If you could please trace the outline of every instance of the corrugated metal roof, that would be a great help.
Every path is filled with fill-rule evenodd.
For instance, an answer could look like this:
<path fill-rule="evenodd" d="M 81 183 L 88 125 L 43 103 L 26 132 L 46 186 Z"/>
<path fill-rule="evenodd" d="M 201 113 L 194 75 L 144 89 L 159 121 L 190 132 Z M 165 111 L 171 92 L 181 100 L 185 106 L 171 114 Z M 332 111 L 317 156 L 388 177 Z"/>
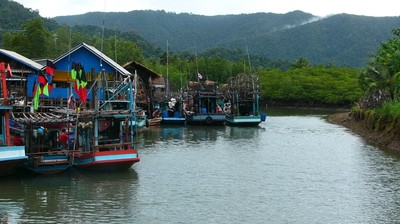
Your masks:
<path fill-rule="evenodd" d="M 98 57 L 103 61 L 108 64 L 120 73 L 124 75 L 131 75 L 131 73 L 121 66 L 107 56 L 103 53 L 94 47 L 89 45 L 85 43 L 81 43 L 81 44 L 72 49 L 66 53 L 62 55 L 53 61 L 54 64 L 58 62 L 60 60 L 64 58 L 70 54 L 76 51 L 82 47 L 86 48 L 88 50 Z"/>
<path fill-rule="evenodd" d="M 36 62 L 21 55 L 15 52 L 7 50 L 1 49 L 0 48 L 0 53 L 9 57 L 12 59 L 21 63 L 35 71 L 38 71 L 42 69 L 43 67 L 42 65 Z"/>

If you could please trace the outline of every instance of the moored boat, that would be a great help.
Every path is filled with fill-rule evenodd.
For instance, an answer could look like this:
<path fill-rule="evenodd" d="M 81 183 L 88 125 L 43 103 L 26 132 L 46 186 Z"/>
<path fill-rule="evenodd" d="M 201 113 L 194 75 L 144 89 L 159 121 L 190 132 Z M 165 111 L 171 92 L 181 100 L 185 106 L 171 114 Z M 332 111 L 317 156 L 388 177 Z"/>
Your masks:
<path fill-rule="evenodd" d="M 93 170 L 119 170 L 128 169 L 135 163 L 140 161 L 137 151 L 133 148 L 129 148 L 129 145 L 121 144 L 117 144 L 113 145 L 109 144 L 108 145 L 100 146 L 95 150 L 91 152 L 80 152 L 75 154 L 75 166 L 81 168 L 85 168 Z"/>
<path fill-rule="evenodd" d="M 191 82 L 187 94 L 187 101 L 184 106 L 184 111 L 186 118 L 187 124 L 192 125 L 223 125 L 226 119 L 221 106 L 223 100 L 222 96 L 218 90 L 217 82 L 206 80 L 203 85 L 199 82 Z"/>
<path fill-rule="evenodd" d="M 133 137 L 138 123 L 138 119 L 142 119 L 138 115 L 135 106 L 132 83 L 134 81 L 131 75 L 125 79 L 118 88 L 113 96 L 112 96 L 93 111 L 78 111 L 75 115 L 78 120 L 76 127 L 72 145 L 74 150 L 80 151 L 74 154 L 74 166 L 78 168 L 94 170 L 116 170 L 129 169 L 135 163 L 140 161 L 137 151 L 134 146 Z M 129 103 L 121 105 L 120 102 L 113 99 L 118 99 L 118 94 L 123 94 L 129 96 Z M 99 122 L 109 124 L 99 131 Z"/>
<path fill-rule="evenodd" d="M 59 136 L 61 130 L 57 127 L 66 127 L 74 121 L 74 118 L 69 116 L 51 113 L 51 112 L 21 112 L 17 113 L 12 113 L 12 118 L 14 122 L 24 126 L 24 136 L 26 151 L 28 158 L 22 166 L 38 174 L 55 174 L 60 173 L 73 166 L 73 151 L 66 148 L 61 147 L 59 143 Z"/>
<path fill-rule="evenodd" d="M 183 113 L 183 105 L 182 100 L 178 98 L 178 101 L 177 99 L 172 97 L 167 103 L 163 103 L 161 104 L 162 114 L 162 120 L 161 124 L 164 125 L 184 125 L 186 120 L 186 119 Z"/>
<path fill-rule="evenodd" d="M 232 126 L 258 126 L 263 120 L 264 122 L 267 114 L 260 114 L 259 109 L 259 91 L 258 76 L 255 74 L 246 74 L 242 73 L 231 79 L 228 86 L 227 97 L 229 100 L 229 102 L 224 104 L 224 112 L 226 115 L 226 124 Z"/>

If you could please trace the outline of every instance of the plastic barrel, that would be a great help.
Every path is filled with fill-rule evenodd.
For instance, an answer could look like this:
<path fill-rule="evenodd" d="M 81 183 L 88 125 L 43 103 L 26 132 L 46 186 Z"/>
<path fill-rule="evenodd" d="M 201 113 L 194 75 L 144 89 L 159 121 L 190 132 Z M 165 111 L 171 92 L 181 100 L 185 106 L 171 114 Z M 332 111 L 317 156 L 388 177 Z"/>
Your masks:
<path fill-rule="evenodd" d="M 264 121 L 266 120 L 267 114 L 266 113 L 262 113 L 261 116 L 261 121 L 265 122 Z"/>

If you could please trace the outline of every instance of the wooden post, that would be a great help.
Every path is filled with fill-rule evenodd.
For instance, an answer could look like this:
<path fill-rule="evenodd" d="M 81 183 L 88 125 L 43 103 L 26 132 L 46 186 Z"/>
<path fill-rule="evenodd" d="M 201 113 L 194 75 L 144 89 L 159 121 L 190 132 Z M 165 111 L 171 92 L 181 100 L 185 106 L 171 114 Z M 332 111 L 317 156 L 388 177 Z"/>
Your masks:
<path fill-rule="evenodd" d="M 0 65 L 0 70 L 2 83 L 3 97 L 6 101 L 8 98 L 8 91 L 6 83 L 6 75 L 4 62 L 1 62 Z M 9 116 L 9 112 L 8 109 L 5 113 L 5 119 L 6 143 L 7 146 L 11 146 L 10 131 Z M 5 104 L 8 105 L 8 103 Z"/>

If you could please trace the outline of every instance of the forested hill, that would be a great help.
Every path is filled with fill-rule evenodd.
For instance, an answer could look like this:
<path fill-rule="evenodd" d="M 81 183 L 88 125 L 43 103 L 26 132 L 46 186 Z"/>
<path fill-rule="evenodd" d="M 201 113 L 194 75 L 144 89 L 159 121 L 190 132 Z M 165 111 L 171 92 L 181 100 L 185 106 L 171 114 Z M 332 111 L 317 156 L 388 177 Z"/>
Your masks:
<path fill-rule="evenodd" d="M 0 40 L 3 32 L 13 32 L 17 31 L 22 28 L 20 26 L 30 20 L 37 18 L 41 18 L 38 11 L 28 8 L 26 8 L 20 3 L 8 0 L 0 0 L 0 31 L 2 31 L 0 34 Z M 43 20 L 47 28 L 54 28 L 58 25 L 53 19 L 44 18 Z"/>
<path fill-rule="evenodd" d="M 344 14 L 336 15 L 325 18 L 319 18 L 307 13 L 296 11 L 285 14 L 262 13 L 234 15 L 205 16 L 183 13 L 179 14 L 162 11 L 138 11 L 111 13 L 92 12 L 80 15 L 57 17 L 53 18 L 60 24 L 77 25 L 89 25 L 102 26 L 104 17 L 106 27 L 112 29 L 116 28 L 124 31 L 133 30 L 147 40 L 164 49 L 168 40 L 171 50 L 179 51 L 200 52 L 207 49 L 222 47 L 245 50 L 247 42 L 250 54 L 256 54 L 270 58 L 293 61 L 301 57 L 305 57 L 314 64 L 333 64 L 339 66 L 345 65 L 353 67 L 362 67 L 369 56 L 379 48 L 381 42 L 387 41 L 392 35 L 391 31 L 395 28 L 400 27 L 400 17 L 369 17 Z"/>
<path fill-rule="evenodd" d="M 281 29 L 288 25 L 297 25 L 312 18 L 312 15 L 300 12 L 294 12 L 283 15 L 268 13 L 216 16 L 206 16 L 183 13 L 182 14 L 168 13 L 164 11 L 133 11 L 125 13 L 104 13 L 94 12 L 80 15 L 56 17 L 54 19 L 60 24 L 65 23 L 69 25 L 84 24 L 102 26 L 104 16 L 106 27 L 124 30 L 129 30 L 133 29 L 147 40 L 157 44 L 159 46 L 165 46 L 167 39 L 173 50 L 184 50 L 193 51 L 195 47 L 201 50 L 214 47 L 229 40 L 243 39 L 245 36 L 257 34 L 266 34 L 277 28 Z"/>

